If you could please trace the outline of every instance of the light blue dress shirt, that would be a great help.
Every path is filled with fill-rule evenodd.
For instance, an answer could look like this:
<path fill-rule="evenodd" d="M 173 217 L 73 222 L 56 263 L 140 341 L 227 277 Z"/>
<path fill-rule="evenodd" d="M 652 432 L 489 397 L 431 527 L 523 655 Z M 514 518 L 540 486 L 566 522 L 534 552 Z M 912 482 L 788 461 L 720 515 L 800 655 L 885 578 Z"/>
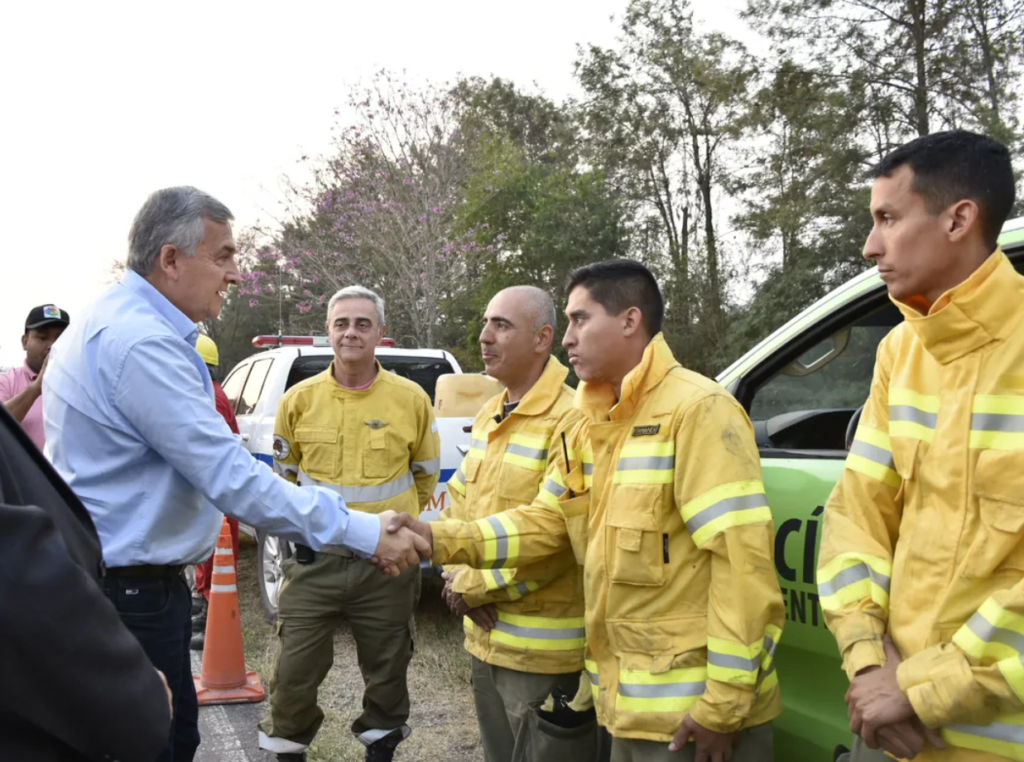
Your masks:
<path fill-rule="evenodd" d="M 212 383 L 205 365 L 194 348 L 198 332 L 195 324 L 142 277 L 131 271 L 67 329 L 51 351 L 44 380 L 44 427 L 53 464 L 89 510 L 100 536 L 106 565 L 112 567 L 148 564 L 186 564 L 203 562 L 211 555 L 223 519 L 215 507 L 245 523 L 318 550 L 328 546 L 343 546 L 364 556 L 373 555 L 381 528 L 377 517 L 348 509 L 340 495 L 325 489 L 295 486 L 249 455 L 214 407 Z"/>

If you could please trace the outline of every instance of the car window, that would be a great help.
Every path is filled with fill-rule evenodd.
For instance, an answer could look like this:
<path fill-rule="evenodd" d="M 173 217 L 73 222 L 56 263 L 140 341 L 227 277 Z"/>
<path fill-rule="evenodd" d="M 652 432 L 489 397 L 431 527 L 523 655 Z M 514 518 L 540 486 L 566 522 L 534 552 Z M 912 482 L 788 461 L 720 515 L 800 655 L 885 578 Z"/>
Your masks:
<path fill-rule="evenodd" d="M 845 445 L 846 425 L 854 411 L 864 404 L 869 394 L 878 344 L 903 318 L 890 302 L 850 325 L 840 328 L 829 337 L 809 346 L 792 362 L 759 385 L 753 393 L 749 414 L 759 432 L 759 443 L 795 449 L 842 449 Z"/>
<path fill-rule="evenodd" d="M 413 356 L 388 355 L 378 357 L 382 367 L 416 383 L 430 396 L 432 405 L 434 400 L 437 378 L 441 375 L 454 372 L 451 364 L 444 358 L 428 358 Z M 296 358 L 289 373 L 286 385 L 286 389 L 327 369 L 333 359 L 333 355 L 309 355 Z"/>
<path fill-rule="evenodd" d="M 233 409 L 237 410 L 240 397 L 251 366 L 249 363 L 238 366 L 231 372 L 223 384 L 223 389 L 231 404 Z"/>
<path fill-rule="evenodd" d="M 269 360 L 258 360 L 252 364 L 252 369 L 245 384 L 237 410 L 237 415 L 242 416 L 253 414 L 263 389 L 265 381 L 273 361 Z"/>

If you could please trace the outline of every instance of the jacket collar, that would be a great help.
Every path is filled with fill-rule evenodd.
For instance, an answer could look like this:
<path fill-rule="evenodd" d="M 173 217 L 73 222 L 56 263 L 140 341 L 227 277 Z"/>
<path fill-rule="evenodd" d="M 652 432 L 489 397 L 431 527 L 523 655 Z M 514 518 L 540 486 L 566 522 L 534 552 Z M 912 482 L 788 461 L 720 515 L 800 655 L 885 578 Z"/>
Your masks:
<path fill-rule="evenodd" d="M 568 375 L 568 369 L 553 356 L 550 357 L 540 378 L 523 397 L 511 415 L 534 416 L 544 414 L 554 405 L 562 391 L 563 385 Z M 499 412 L 508 400 L 507 388 L 499 397 Z"/>
<path fill-rule="evenodd" d="M 631 418 L 647 394 L 661 383 L 671 370 L 679 366 L 666 341 L 663 334 L 659 333 L 651 341 L 646 348 L 640 363 L 627 374 L 622 383 L 621 398 L 616 400 L 614 387 L 607 383 L 581 383 L 577 392 L 574 404 L 593 418 L 609 418 L 613 420 L 625 420 Z"/>
<path fill-rule="evenodd" d="M 994 341 L 1004 340 L 1011 332 L 1024 314 L 1024 279 L 1016 273 L 1014 268 L 1002 251 L 997 249 L 982 265 L 963 282 L 945 293 L 923 314 L 909 304 L 893 300 L 928 352 L 941 364 L 948 364 Z"/>

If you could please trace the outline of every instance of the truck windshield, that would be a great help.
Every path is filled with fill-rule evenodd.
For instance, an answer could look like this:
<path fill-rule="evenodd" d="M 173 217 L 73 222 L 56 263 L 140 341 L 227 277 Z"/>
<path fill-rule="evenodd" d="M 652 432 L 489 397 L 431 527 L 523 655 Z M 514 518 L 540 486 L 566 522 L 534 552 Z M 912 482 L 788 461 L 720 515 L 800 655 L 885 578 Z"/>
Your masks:
<path fill-rule="evenodd" d="M 429 358 L 413 356 L 386 355 L 377 357 L 383 368 L 412 381 L 422 387 L 430 397 L 433 405 L 437 378 L 443 374 L 452 373 L 453 369 L 449 362 L 442 358 Z M 296 358 L 291 368 L 286 384 L 287 390 L 296 384 L 326 370 L 333 359 L 332 354 L 300 356 Z"/>

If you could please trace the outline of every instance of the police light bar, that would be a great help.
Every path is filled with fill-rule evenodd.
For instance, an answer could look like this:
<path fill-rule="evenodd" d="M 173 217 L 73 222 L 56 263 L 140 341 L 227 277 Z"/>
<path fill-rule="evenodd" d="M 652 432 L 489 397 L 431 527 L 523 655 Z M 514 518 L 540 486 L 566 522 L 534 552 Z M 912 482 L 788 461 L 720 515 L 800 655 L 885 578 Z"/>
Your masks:
<path fill-rule="evenodd" d="M 287 346 L 303 346 L 326 347 L 330 346 L 329 336 L 290 336 L 268 335 L 260 335 L 253 338 L 252 343 L 255 348 Z M 390 338 L 383 338 L 378 346 L 395 347 L 397 342 Z"/>

